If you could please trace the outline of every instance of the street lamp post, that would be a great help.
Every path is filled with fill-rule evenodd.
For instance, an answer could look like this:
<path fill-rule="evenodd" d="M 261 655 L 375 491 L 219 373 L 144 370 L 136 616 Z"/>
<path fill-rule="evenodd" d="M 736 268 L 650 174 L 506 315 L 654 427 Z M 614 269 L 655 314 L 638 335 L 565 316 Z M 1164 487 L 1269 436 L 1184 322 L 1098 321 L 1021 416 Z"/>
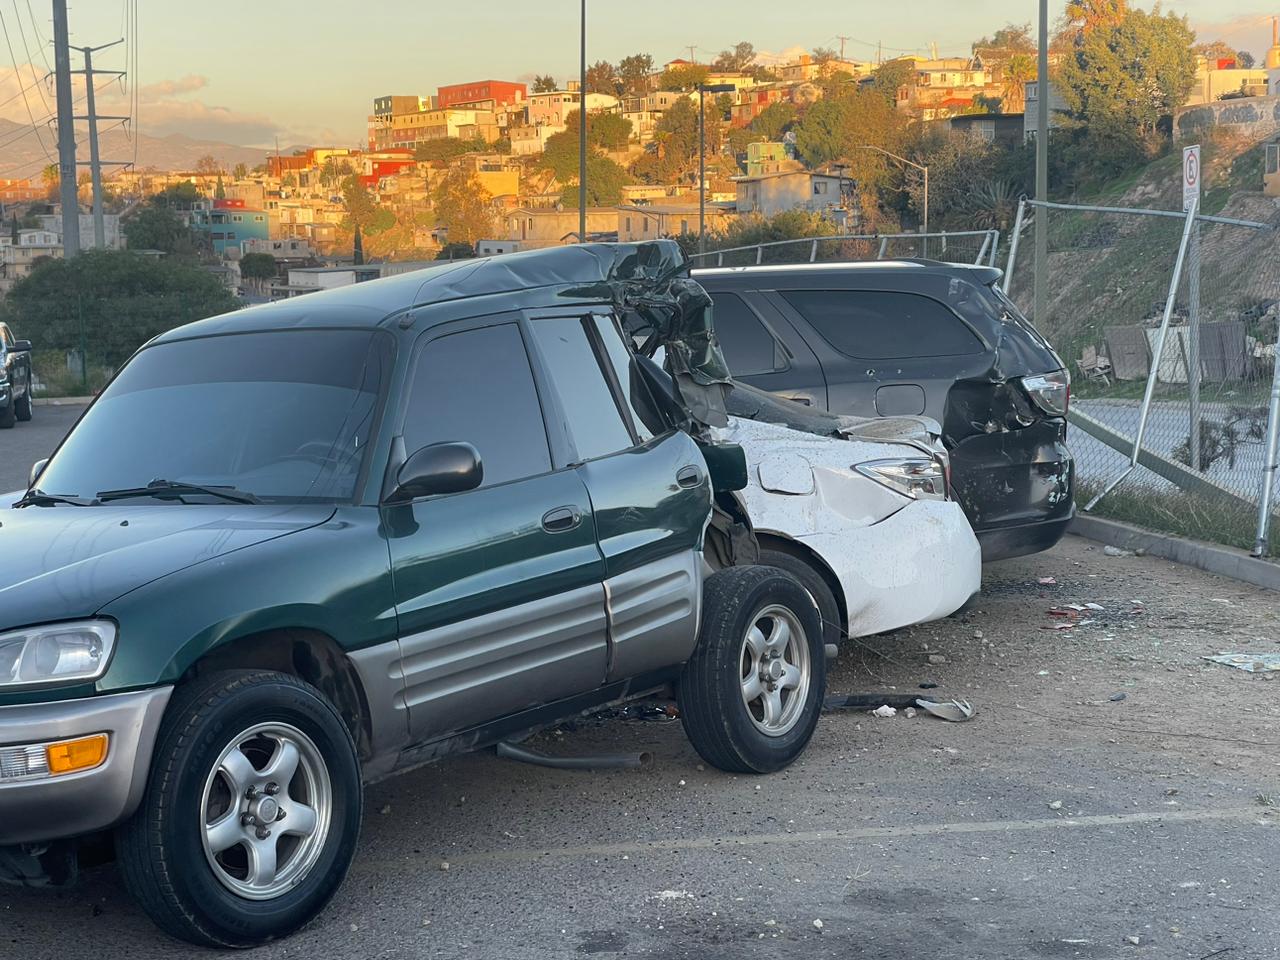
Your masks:
<path fill-rule="evenodd" d="M 859 149 L 871 150 L 880 153 L 905 165 L 920 170 L 923 175 L 923 194 L 922 233 L 926 235 L 922 242 L 922 253 L 927 254 L 927 235 L 929 231 L 929 169 L 927 165 L 920 164 L 884 149 L 873 145 L 861 145 Z"/>
<path fill-rule="evenodd" d="M 699 94 L 699 217 L 698 244 L 699 254 L 706 253 L 705 212 L 706 175 L 705 168 L 705 93 L 728 93 L 737 89 L 731 84 L 699 84 L 697 89 Z"/>

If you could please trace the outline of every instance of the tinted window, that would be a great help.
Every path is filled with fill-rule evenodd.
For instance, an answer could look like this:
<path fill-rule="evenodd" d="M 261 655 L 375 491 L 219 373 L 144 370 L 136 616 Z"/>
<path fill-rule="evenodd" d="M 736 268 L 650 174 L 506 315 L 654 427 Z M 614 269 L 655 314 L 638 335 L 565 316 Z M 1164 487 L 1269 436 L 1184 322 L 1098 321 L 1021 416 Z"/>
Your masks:
<path fill-rule="evenodd" d="M 502 324 L 441 337 L 427 345 L 418 362 L 403 432 L 406 454 L 429 444 L 459 440 L 472 443 L 481 454 L 484 487 L 550 471 L 551 463 L 544 423 L 524 343 L 516 324 Z"/>
<path fill-rule="evenodd" d="M 230 335 L 159 344 L 142 350 L 113 381 L 72 432 L 39 480 L 44 491 L 91 497 L 102 491 L 144 486 L 156 479 L 234 487 L 267 500 L 351 499 L 375 423 L 382 384 L 391 363 L 390 339 L 367 331 L 302 331 Z M 171 505 L 176 501 L 133 500 L 129 503 Z"/>
<path fill-rule="evenodd" d="M 774 372 L 777 368 L 775 339 L 741 297 L 731 293 L 716 293 L 712 295 L 714 304 L 712 314 L 713 327 L 731 373 L 738 376 Z"/>
<path fill-rule="evenodd" d="M 849 357 L 861 359 L 881 359 L 975 354 L 982 350 L 982 344 L 967 326 L 945 306 L 927 297 L 899 292 L 846 290 L 842 291 L 780 291 L 781 295 L 806 319 L 833 348 Z"/>
<path fill-rule="evenodd" d="M 652 438 L 653 433 L 645 426 L 636 409 L 643 404 L 645 387 L 633 370 L 632 357 L 613 316 L 595 315 L 594 320 L 599 336 L 623 394 L 627 400 L 629 414 L 639 437 L 642 442 Z"/>
<path fill-rule="evenodd" d="M 604 456 L 632 446 L 633 440 L 624 422 L 596 354 L 588 338 L 582 317 L 538 319 L 532 322 L 531 327 L 559 400 L 564 420 L 563 427 L 572 440 L 581 459 L 586 460 Z"/>

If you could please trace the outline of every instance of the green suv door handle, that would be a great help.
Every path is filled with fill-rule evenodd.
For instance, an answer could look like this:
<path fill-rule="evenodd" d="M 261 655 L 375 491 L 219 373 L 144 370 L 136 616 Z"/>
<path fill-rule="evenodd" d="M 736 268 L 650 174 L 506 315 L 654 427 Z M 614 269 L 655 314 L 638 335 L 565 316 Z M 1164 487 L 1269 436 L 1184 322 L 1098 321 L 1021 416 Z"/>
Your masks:
<path fill-rule="evenodd" d="M 547 532 L 554 533 L 565 532 L 575 529 L 581 523 L 583 515 L 581 509 L 575 506 L 563 506 L 550 510 L 542 516 L 542 526 Z"/>
<path fill-rule="evenodd" d="M 700 468 L 695 465 L 686 465 L 677 472 L 676 481 L 679 487 L 684 488 L 690 488 L 695 487 L 702 481 L 702 472 Z"/>

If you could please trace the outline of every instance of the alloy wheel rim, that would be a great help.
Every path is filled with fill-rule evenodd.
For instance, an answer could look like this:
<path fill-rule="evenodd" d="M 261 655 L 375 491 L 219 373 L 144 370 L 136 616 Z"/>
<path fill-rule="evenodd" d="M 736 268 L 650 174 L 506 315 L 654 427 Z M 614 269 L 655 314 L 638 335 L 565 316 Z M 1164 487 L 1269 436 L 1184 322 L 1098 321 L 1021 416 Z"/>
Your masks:
<path fill-rule="evenodd" d="M 276 722 L 254 725 L 235 736 L 223 750 L 206 778 L 200 810 L 201 839 L 208 864 L 221 884 L 236 895 L 249 900 L 272 900 L 296 886 L 310 873 L 324 847 L 332 819 L 333 793 L 329 773 L 318 748 L 306 734 L 290 724 Z"/>
<path fill-rule="evenodd" d="M 791 732 L 803 715 L 811 681 L 811 663 L 807 637 L 794 613 L 783 606 L 771 605 L 761 610 L 752 618 L 743 640 L 740 652 L 740 684 L 742 697 L 749 717 L 756 728 L 768 736 L 779 737 Z"/>

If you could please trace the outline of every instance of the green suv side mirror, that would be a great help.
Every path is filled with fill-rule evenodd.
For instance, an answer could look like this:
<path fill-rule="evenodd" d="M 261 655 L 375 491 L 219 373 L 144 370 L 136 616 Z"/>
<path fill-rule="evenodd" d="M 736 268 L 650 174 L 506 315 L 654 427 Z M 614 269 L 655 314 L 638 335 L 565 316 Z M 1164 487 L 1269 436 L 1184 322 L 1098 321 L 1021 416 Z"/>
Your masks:
<path fill-rule="evenodd" d="M 388 502 L 403 502 L 421 497 L 462 492 L 479 487 L 483 479 L 483 467 L 479 453 L 472 444 L 464 442 L 442 442 L 423 447 L 410 456 L 397 472 L 395 489 L 388 498 Z"/>

